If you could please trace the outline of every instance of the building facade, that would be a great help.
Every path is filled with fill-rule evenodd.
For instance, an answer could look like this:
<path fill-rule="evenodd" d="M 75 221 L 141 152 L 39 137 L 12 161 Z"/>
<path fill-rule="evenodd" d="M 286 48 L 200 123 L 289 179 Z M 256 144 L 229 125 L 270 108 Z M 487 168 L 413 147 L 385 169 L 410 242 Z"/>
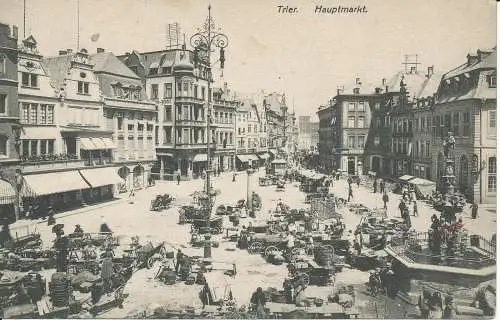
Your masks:
<path fill-rule="evenodd" d="M 148 185 L 152 167 L 156 162 L 156 152 L 154 128 L 157 122 L 156 104 L 148 100 L 141 79 L 121 62 L 113 53 L 98 49 L 98 53 L 90 55 L 90 62 L 94 67 L 94 73 L 97 77 L 103 100 L 103 129 L 112 132 L 113 143 L 116 147 L 113 151 L 113 162 L 117 168 L 117 174 L 124 180 L 119 189 L 122 193 L 135 189 L 139 189 Z"/>
<path fill-rule="evenodd" d="M 496 48 L 489 50 L 478 50 L 474 53 L 468 54 L 466 62 L 445 74 L 440 83 L 436 98 L 433 115 L 433 126 L 432 161 L 433 165 L 432 178 L 440 186 L 444 168 L 444 157 L 442 149 L 442 141 L 449 131 L 455 136 L 456 145 L 453 154 L 455 165 L 456 186 L 474 202 L 491 204 L 496 203 L 497 178 L 496 173 L 497 134 L 496 113 Z"/>
<path fill-rule="evenodd" d="M 319 141 L 319 123 L 311 120 L 311 116 L 298 116 L 298 148 L 302 150 L 315 150 Z"/>
<path fill-rule="evenodd" d="M 260 149 L 260 139 L 261 121 L 256 102 L 253 99 L 247 98 L 241 101 L 237 111 L 236 134 L 237 144 L 236 151 L 237 155 L 236 162 L 236 169 L 241 170 L 245 169 L 251 166 L 256 166 L 260 164 L 260 158 L 257 156 Z"/>
<path fill-rule="evenodd" d="M 287 130 L 287 119 L 288 109 L 285 96 L 284 94 L 274 93 L 264 95 L 263 102 L 266 116 L 267 130 L 267 143 L 269 152 L 275 156 L 279 153 L 284 153 L 287 142 L 287 138 L 286 134 Z"/>
<path fill-rule="evenodd" d="M 19 170 L 19 136 L 20 132 L 19 119 L 18 96 L 17 62 L 18 62 L 17 27 L 3 24 L 0 24 L 0 191 L 0 219 L 7 221 L 11 221 L 15 219 L 18 212 L 19 205 Z"/>
<path fill-rule="evenodd" d="M 319 119 L 319 156 L 321 165 L 326 172 L 336 169 L 340 170 L 353 174 L 362 174 L 367 160 L 365 157 L 365 146 L 369 132 L 371 120 L 371 107 L 375 108 L 375 104 L 379 102 L 381 98 L 379 93 L 375 91 L 375 87 L 362 83 L 358 77 L 354 86 L 349 89 L 338 89 L 335 97 L 330 100 L 328 106 L 323 107 L 317 112 Z"/>
<path fill-rule="evenodd" d="M 38 51 L 36 39 L 30 36 L 22 42 L 19 51 L 18 72 L 20 121 L 22 125 L 22 132 L 20 136 L 20 145 L 22 180 L 21 198 L 24 211 L 37 215 L 45 215 L 49 210 L 62 211 L 87 204 L 110 200 L 116 195 L 120 181 L 113 163 L 113 151 L 115 147 L 112 138 L 112 132 L 103 129 L 103 102 L 98 79 L 94 72 L 94 67 L 85 48 L 76 53 L 69 49 L 60 51 L 59 56 L 44 58 Z"/>
<path fill-rule="evenodd" d="M 298 139 L 299 133 L 296 115 L 295 116 L 295 112 L 287 112 L 286 118 L 285 129 L 286 141 L 285 150 L 288 155 L 293 155 L 297 152 L 298 148 Z"/>
<path fill-rule="evenodd" d="M 235 134 L 236 116 L 236 111 L 239 103 L 234 96 L 232 97 L 226 82 L 223 88 L 217 88 L 213 90 L 212 104 L 214 115 L 215 131 L 212 133 L 215 138 L 214 163 L 216 170 L 221 172 L 234 170 L 236 160 L 235 156 L 236 152 Z"/>
<path fill-rule="evenodd" d="M 158 124 L 155 129 L 157 158 L 157 164 L 152 170 L 152 175 L 157 179 L 173 180 L 179 173 L 182 179 L 190 179 L 200 176 L 207 168 L 230 170 L 234 163 L 234 132 L 228 132 L 234 125 L 234 112 L 237 102 L 230 100 L 222 100 L 225 96 L 217 93 L 218 88 L 208 92 L 209 71 L 206 62 L 198 57 L 207 56 L 197 50 L 193 51 L 182 48 L 140 53 L 135 51 L 119 57 L 125 64 L 141 78 L 146 87 L 147 97 L 158 104 Z M 207 141 L 210 141 L 210 149 L 211 159 L 208 158 Z M 208 114 L 208 103 L 212 106 L 212 114 Z M 215 112 L 217 112 L 217 124 Z"/>

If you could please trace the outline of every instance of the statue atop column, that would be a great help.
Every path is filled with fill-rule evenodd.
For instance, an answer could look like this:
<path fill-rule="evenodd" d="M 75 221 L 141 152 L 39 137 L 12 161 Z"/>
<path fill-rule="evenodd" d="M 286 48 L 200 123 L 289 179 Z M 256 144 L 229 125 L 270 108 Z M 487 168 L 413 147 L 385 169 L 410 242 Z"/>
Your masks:
<path fill-rule="evenodd" d="M 454 150 L 455 148 L 455 143 L 456 145 L 455 139 L 452 134 L 452 132 L 448 132 L 448 134 L 447 138 L 443 140 L 443 144 L 445 159 L 449 159 L 451 155 L 451 150 Z"/>

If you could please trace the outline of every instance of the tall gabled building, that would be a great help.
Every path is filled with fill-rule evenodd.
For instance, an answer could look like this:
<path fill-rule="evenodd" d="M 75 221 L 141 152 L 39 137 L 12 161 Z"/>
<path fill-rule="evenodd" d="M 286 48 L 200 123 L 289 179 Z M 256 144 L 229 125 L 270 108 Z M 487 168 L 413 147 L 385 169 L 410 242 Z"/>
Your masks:
<path fill-rule="evenodd" d="M 145 88 L 140 78 L 126 66 L 111 52 L 106 52 L 100 48 L 97 53 L 90 55 L 90 62 L 94 67 L 94 74 L 98 77 L 100 91 L 103 97 L 103 129 L 111 131 L 114 143 L 116 147 L 113 151 L 114 164 L 118 167 L 117 173 L 124 181 L 120 189 L 124 192 L 133 189 L 141 188 L 147 185 L 151 172 L 151 167 L 156 163 L 156 157 L 154 129 L 157 119 L 156 103 L 147 100 Z"/>
<path fill-rule="evenodd" d="M 497 55 L 496 48 L 488 50 L 481 50 L 468 54 L 465 62 L 459 66 L 445 73 L 441 81 L 437 92 L 433 115 L 433 135 L 432 154 L 433 166 L 432 175 L 439 187 L 444 170 L 444 157 L 442 147 L 442 140 L 450 131 L 455 136 L 456 144 L 453 154 L 455 163 L 455 171 L 457 187 L 476 203 L 496 203 L 497 179 L 497 167 L 496 163 L 497 145 L 496 95 L 497 87 L 497 72 L 496 67 Z"/>

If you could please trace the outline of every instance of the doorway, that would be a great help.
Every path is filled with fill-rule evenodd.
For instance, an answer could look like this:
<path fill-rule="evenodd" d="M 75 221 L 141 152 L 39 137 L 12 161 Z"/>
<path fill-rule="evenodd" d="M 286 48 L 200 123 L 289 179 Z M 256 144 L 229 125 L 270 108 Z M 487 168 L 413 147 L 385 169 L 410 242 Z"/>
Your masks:
<path fill-rule="evenodd" d="M 348 170 L 347 170 L 349 175 L 354 175 L 356 170 L 355 169 L 355 160 L 353 159 L 348 159 Z"/>

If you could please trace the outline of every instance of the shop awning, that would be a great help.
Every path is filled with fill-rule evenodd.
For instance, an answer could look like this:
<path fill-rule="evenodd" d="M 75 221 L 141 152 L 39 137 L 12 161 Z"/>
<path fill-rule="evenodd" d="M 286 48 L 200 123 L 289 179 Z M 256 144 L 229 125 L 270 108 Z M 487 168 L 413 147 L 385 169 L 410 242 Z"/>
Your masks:
<path fill-rule="evenodd" d="M 16 192 L 14 188 L 9 182 L 4 180 L 0 180 L 0 204 L 12 204 L 16 202 Z"/>
<path fill-rule="evenodd" d="M 259 159 L 256 155 L 252 154 L 248 154 L 246 155 L 239 155 L 235 156 L 237 157 L 239 161 L 244 162 L 254 161 L 258 161 Z"/>
<path fill-rule="evenodd" d="M 98 148 L 93 142 L 90 138 L 80 138 L 80 148 L 84 150 L 97 150 Z"/>
<path fill-rule="evenodd" d="M 414 176 L 408 175 L 404 175 L 398 178 L 400 179 L 398 180 L 407 181 L 411 179 L 415 178 Z"/>
<path fill-rule="evenodd" d="M 278 155 L 277 154 L 277 151 L 272 149 L 268 150 L 268 152 L 274 156 Z"/>
<path fill-rule="evenodd" d="M 248 162 L 250 159 L 249 160 L 248 155 L 236 155 L 236 158 L 241 162 Z"/>
<path fill-rule="evenodd" d="M 90 139 L 94 145 L 95 145 L 97 149 L 102 150 L 107 149 L 107 147 L 102 139 L 103 138 L 90 138 Z"/>
<path fill-rule="evenodd" d="M 194 156 L 193 161 L 194 162 L 206 162 L 208 159 L 207 154 L 198 154 Z"/>
<path fill-rule="evenodd" d="M 104 167 L 106 168 L 85 169 L 80 171 L 81 176 L 87 181 L 90 186 L 94 188 L 107 185 L 112 185 L 117 184 L 125 182 L 118 174 L 119 167 Z"/>
<path fill-rule="evenodd" d="M 81 176 L 78 171 L 74 170 L 70 171 L 58 172 L 40 174 L 28 175 L 24 176 L 24 182 L 27 188 L 23 188 L 23 196 L 44 195 L 64 192 L 90 188 L 89 186 Z"/>
<path fill-rule="evenodd" d="M 262 153 L 264 154 L 259 154 L 258 157 L 263 160 L 265 160 L 269 158 L 270 157 L 269 153 Z"/>
<path fill-rule="evenodd" d="M 111 138 L 101 138 L 101 139 L 104 144 L 107 150 L 108 149 L 112 149 L 116 148 L 116 147 Z"/>

